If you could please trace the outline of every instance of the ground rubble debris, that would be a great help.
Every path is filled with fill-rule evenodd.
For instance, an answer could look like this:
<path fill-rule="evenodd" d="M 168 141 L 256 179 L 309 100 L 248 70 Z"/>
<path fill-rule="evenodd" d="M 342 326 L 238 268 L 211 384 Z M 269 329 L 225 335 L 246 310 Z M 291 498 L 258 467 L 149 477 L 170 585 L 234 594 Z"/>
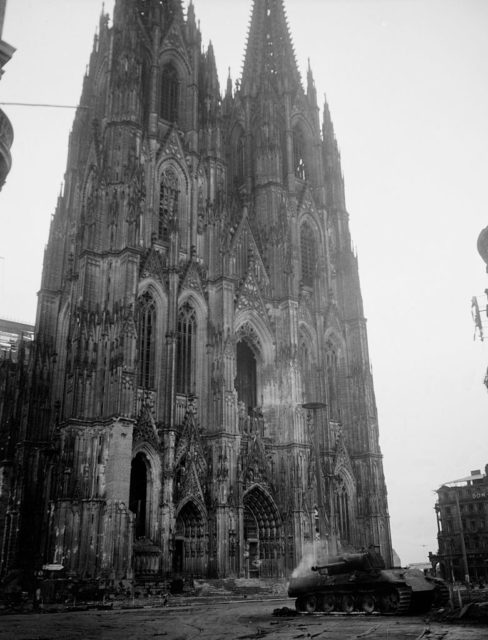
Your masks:
<path fill-rule="evenodd" d="M 231 601 L 254 598 L 274 600 L 286 597 L 286 583 L 280 580 L 240 579 L 183 579 L 176 576 L 165 580 L 151 580 L 138 582 L 122 581 L 116 584 L 110 584 L 96 580 L 75 581 L 71 579 L 43 580 L 33 593 L 22 590 L 20 586 L 7 593 L 0 591 L 0 614 L 41 612 L 48 613 L 88 611 L 86 610 L 134 609 L 184 606 L 218 600 Z"/>
<path fill-rule="evenodd" d="M 295 617 L 300 615 L 298 611 L 296 609 L 288 607 L 284 606 L 286 607 L 277 608 L 273 610 L 272 615 L 276 617 Z"/>
<path fill-rule="evenodd" d="M 488 601 L 480 601 L 478 602 L 469 602 L 460 607 L 448 608 L 443 608 L 432 612 L 431 617 L 432 621 L 446 623 L 463 621 L 467 623 L 469 622 L 485 624 L 488 625 Z"/>

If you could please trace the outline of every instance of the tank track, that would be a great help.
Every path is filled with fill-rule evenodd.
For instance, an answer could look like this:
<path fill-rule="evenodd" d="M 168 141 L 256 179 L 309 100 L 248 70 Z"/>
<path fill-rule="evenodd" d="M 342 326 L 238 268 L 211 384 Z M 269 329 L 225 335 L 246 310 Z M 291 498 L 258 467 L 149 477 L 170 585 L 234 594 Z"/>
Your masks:
<path fill-rule="evenodd" d="M 407 586 L 399 586 L 384 590 L 376 591 L 367 589 L 363 591 L 341 590 L 310 593 L 299 597 L 296 601 L 296 611 L 309 613 L 320 612 L 330 613 L 333 611 L 347 613 L 354 611 L 363 611 L 367 613 L 378 612 L 384 615 L 404 615 L 410 611 L 412 596 L 412 589 Z M 369 610 L 362 608 L 361 603 L 367 595 L 373 598 L 374 605 Z M 335 603 L 332 608 L 324 608 L 324 597 Z M 350 606 L 346 608 L 342 605 L 344 598 L 350 598 L 349 602 Z"/>
<path fill-rule="evenodd" d="M 447 605 L 450 599 L 450 592 L 448 586 L 443 582 L 440 581 L 435 583 L 433 603 L 433 606 L 441 608 Z"/>
<path fill-rule="evenodd" d="M 412 597 L 412 592 L 409 586 L 399 586 L 380 596 L 380 600 L 388 597 L 388 593 L 394 593 L 398 598 L 396 606 L 393 609 L 386 606 L 382 609 L 380 605 L 379 610 L 385 615 L 405 615 L 410 609 Z"/>

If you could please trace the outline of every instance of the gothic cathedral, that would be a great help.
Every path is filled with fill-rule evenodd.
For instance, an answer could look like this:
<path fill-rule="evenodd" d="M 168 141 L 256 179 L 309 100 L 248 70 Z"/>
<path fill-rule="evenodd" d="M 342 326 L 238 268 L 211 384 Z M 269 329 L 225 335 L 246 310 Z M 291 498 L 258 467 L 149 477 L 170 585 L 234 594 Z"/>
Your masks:
<path fill-rule="evenodd" d="M 65 185 L 53 218 L 45 256 L 27 398 L 20 418 L 11 508 L 7 510 L 2 565 L 58 563 L 80 578 L 122 579 L 149 576 L 287 577 L 310 548 L 319 556 L 376 544 L 391 565 L 391 546 L 387 500 L 356 255 L 351 244 L 339 151 L 327 103 L 321 121 L 311 69 L 302 85 L 282 0 L 254 0 L 242 77 L 221 95 L 212 44 L 204 51 L 192 1 L 184 13 L 181 0 L 116 0 L 113 22 L 103 13 L 70 137 Z"/>

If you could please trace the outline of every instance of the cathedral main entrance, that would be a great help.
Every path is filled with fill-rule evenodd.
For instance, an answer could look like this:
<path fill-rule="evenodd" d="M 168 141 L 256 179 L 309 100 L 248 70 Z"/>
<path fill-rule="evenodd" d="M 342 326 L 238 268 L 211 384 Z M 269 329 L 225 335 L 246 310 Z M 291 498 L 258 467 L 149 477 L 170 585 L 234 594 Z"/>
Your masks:
<path fill-rule="evenodd" d="M 129 502 L 129 508 L 135 515 L 135 540 L 146 537 L 146 524 L 147 484 L 148 480 L 146 456 L 142 453 L 138 453 L 132 461 L 131 468 L 130 493 Z"/>
<path fill-rule="evenodd" d="M 245 570 L 246 576 L 250 578 L 267 577 L 278 577 L 283 575 L 284 567 L 282 532 L 281 520 L 276 505 L 267 492 L 255 484 L 244 496 L 244 548 Z"/>
<path fill-rule="evenodd" d="M 173 572 L 176 574 L 182 574 L 194 576 L 205 576 L 207 565 L 207 539 L 205 522 L 202 515 L 201 511 L 193 501 L 188 501 L 181 509 L 178 514 L 176 522 L 176 529 L 173 547 Z"/>
<path fill-rule="evenodd" d="M 132 459 L 129 500 L 129 509 L 134 514 L 133 531 L 134 538 L 133 547 L 133 561 L 135 575 L 139 578 L 158 575 L 160 570 L 161 554 L 160 548 L 156 546 L 151 538 L 152 484 L 152 476 L 150 463 L 145 453 L 141 451 Z"/>

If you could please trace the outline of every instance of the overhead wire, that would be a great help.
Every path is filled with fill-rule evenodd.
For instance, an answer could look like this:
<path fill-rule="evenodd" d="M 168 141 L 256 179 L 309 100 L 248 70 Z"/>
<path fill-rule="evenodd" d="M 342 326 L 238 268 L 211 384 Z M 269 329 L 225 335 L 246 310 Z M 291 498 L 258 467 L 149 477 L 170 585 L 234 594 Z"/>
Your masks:
<path fill-rule="evenodd" d="M 76 109 L 80 108 L 81 109 L 90 109 L 90 106 L 80 105 L 64 105 L 48 103 L 30 103 L 22 102 L 4 101 L 0 101 L 0 105 L 17 106 L 38 107 L 57 108 Z"/>

